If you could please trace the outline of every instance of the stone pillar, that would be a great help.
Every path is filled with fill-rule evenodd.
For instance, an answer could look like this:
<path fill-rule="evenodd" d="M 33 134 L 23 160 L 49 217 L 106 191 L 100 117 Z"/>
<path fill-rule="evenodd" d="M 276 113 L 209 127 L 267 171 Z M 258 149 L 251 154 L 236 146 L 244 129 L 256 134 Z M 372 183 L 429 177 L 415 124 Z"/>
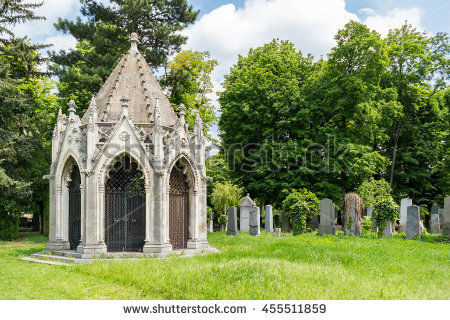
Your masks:
<path fill-rule="evenodd" d="M 389 238 L 393 236 L 393 231 L 392 233 L 393 227 L 393 222 L 391 221 L 387 221 L 385 226 L 383 230 L 383 238 Z"/>
<path fill-rule="evenodd" d="M 344 226 L 344 231 L 346 235 L 356 236 L 360 236 L 362 232 L 361 217 L 361 201 L 359 196 L 355 194 L 349 194 L 351 195 L 346 195 L 345 199 L 344 212 L 344 220 L 343 218 Z"/>
<path fill-rule="evenodd" d="M 169 191 L 170 186 L 165 186 L 163 174 L 159 172 L 153 175 L 152 198 L 152 210 L 151 214 L 152 218 L 150 235 L 151 234 L 150 242 L 145 244 L 143 250 L 144 253 L 159 253 L 172 251 L 172 246 L 167 238 L 169 225 L 168 224 L 168 202 L 168 198 L 166 202 L 166 196 Z"/>
<path fill-rule="evenodd" d="M 233 206 L 230 206 L 228 210 L 227 217 L 228 215 L 227 224 L 227 228 L 226 235 L 231 235 L 235 236 L 239 235 L 237 224 L 237 208 Z"/>
<path fill-rule="evenodd" d="M 442 231 L 445 235 L 450 236 L 450 196 L 447 196 L 444 200 L 443 222 L 443 229 Z"/>
<path fill-rule="evenodd" d="M 85 212 L 86 208 L 85 203 L 86 205 L 85 196 L 85 182 L 86 180 L 84 171 L 80 171 L 81 179 L 80 189 L 81 199 L 81 217 L 80 221 L 81 227 L 81 235 L 80 242 L 77 248 L 77 251 L 82 251 L 84 246 L 86 242 L 85 236 L 86 230 L 86 221 Z"/>
<path fill-rule="evenodd" d="M 60 234 L 60 205 L 62 190 L 61 186 L 57 186 L 55 179 L 55 176 L 45 176 L 50 179 L 49 208 L 49 240 L 46 246 L 46 250 L 66 250 L 70 248 L 70 244 L 62 241 Z"/>
<path fill-rule="evenodd" d="M 268 232 L 273 232 L 273 215 L 272 206 L 270 205 L 266 205 L 265 210 L 265 231 Z"/>
<path fill-rule="evenodd" d="M 335 234 L 335 210 L 333 206 L 332 200 L 330 199 L 325 198 L 320 201 L 320 216 L 319 235 L 330 234 Z"/>
<path fill-rule="evenodd" d="M 409 239 L 420 238 L 420 210 L 418 206 L 411 205 L 413 206 L 408 206 L 407 210 L 407 214 L 406 235 L 406 239 Z"/>
<path fill-rule="evenodd" d="M 260 234 L 260 208 L 257 206 L 253 206 L 250 208 L 249 225 L 249 233 L 250 235 L 259 236 Z"/>
<path fill-rule="evenodd" d="M 285 233 L 289 233 L 290 231 L 290 220 L 286 215 L 283 210 L 280 210 L 280 213 L 282 225 L 281 231 Z"/>
<path fill-rule="evenodd" d="M 407 224 L 407 207 L 411 206 L 412 204 L 412 200 L 407 198 L 403 198 L 405 199 L 401 199 L 400 208 L 400 227 L 399 231 L 402 233 L 404 233 L 406 232 Z"/>

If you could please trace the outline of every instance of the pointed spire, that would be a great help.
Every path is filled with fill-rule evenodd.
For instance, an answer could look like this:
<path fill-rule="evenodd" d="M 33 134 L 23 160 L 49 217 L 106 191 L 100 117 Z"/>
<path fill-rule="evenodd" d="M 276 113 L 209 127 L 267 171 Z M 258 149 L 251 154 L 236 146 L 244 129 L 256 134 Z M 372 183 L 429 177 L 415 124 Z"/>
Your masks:
<path fill-rule="evenodd" d="M 58 121 L 62 121 L 63 120 L 63 116 L 62 109 L 60 106 L 58 113 L 57 121 L 58 119 Z"/>
<path fill-rule="evenodd" d="M 90 101 L 89 110 L 89 121 L 91 122 L 95 122 L 97 118 L 97 107 L 94 94 L 92 97 Z"/>
<path fill-rule="evenodd" d="M 199 131 L 202 133 L 203 129 L 203 122 L 200 116 L 199 110 L 197 108 L 197 112 L 196 119 L 194 129 L 194 130 L 196 134 L 198 130 Z"/>
<path fill-rule="evenodd" d="M 137 33 L 133 32 L 130 36 L 129 41 L 131 43 L 130 50 L 138 51 L 137 45 L 139 42 L 138 36 Z"/>
<path fill-rule="evenodd" d="M 180 104 L 179 109 L 180 120 L 183 125 L 185 124 L 185 122 L 186 108 L 184 104 Z"/>

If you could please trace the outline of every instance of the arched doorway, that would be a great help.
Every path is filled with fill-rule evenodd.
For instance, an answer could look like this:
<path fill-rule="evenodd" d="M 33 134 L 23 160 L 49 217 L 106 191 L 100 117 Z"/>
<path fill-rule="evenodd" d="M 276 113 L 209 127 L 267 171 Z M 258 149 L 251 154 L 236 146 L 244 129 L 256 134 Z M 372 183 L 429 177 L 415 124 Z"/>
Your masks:
<path fill-rule="evenodd" d="M 179 249 L 186 248 L 189 235 L 188 225 L 189 207 L 189 188 L 187 182 L 187 178 L 183 171 L 183 168 L 177 163 L 172 169 L 169 182 L 170 186 L 169 197 L 169 237 L 173 249 Z"/>
<path fill-rule="evenodd" d="M 142 171 L 140 171 L 137 163 L 131 160 L 130 156 L 123 156 L 115 162 L 109 173 L 109 177 L 105 185 L 105 239 L 108 251 L 112 252 L 129 251 L 141 251 L 144 245 L 145 239 L 145 214 L 146 210 L 145 191 L 145 185 Z"/>
<path fill-rule="evenodd" d="M 80 187 L 81 183 L 81 178 L 79 169 L 77 165 L 74 165 L 72 169 L 70 177 L 70 181 L 68 185 L 69 201 L 69 236 L 70 250 L 76 249 L 80 242 L 81 234 L 81 191 Z"/>

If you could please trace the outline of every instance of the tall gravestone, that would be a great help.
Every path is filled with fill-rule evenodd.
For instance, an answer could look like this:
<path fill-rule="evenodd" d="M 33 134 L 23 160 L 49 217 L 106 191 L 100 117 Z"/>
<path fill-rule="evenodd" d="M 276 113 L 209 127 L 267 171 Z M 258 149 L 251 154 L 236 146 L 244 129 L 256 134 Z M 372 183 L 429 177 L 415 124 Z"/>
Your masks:
<path fill-rule="evenodd" d="M 320 202 L 320 216 L 319 235 L 330 234 L 335 234 L 336 229 L 335 228 L 335 210 L 331 199 L 322 199 Z"/>
<path fill-rule="evenodd" d="M 389 238 L 393 236 L 393 222 L 391 221 L 387 221 L 385 226 L 383 230 L 383 238 Z"/>
<path fill-rule="evenodd" d="M 444 216 L 444 208 L 440 208 L 439 213 L 439 214 L 440 230 L 442 231 L 443 230 Z"/>
<path fill-rule="evenodd" d="M 235 236 L 239 235 L 237 223 L 237 208 L 233 206 L 231 206 L 230 208 L 229 206 L 228 213 L 227 228 L 226 235 L 231 235 Z"/>
<path fill-rule="evenodd" d="M 441 233 L 440 219 L 439 214 L 431 214 L 430 219 L 430 233 L 433 234 L 437 234 Z"/>
<path fill-rule="evenodd" d="M 412 199 L 404 198 L 405 199 L 401 199 L 400 208 L 400 226 L 399 230 L 401 233 L 405 233 L 406 232 L 407 222 L 407 208 L 412 205 Z"/>
<path fill-rule="evenodd" d="M 250 235 L 259 236 L 260 234 L 260 209 L 258 206 L 254 206 L 250 208 L 249 213 L 249 233 Z"/>
<path fill-rule="evenodd" d="M 289 233 L 290 231 L 290 220 L 286 215 L 284 212 L 285 211 L 280 210 L 280 213 L 282 221 L 282 226 L 281 231 L 285 233 Z"/>
<path fill-rule="evenodd" d="M 248 195 L 244 198 L 240 204 L 240 231 L 243 232 L 249 232 L 249 216 L 250 208 L 256 205 L 256 203 L 251 199 L 249 194 L 246 194 Z"/>
<path fill-rule="evenodd" d="M 265 231 L 268 232 L 273 232 L 273 215 L 272 206 L 270 205 L 266 205 L 265 208 Z"/>
<path fill-rule="evenodd" d="M 356 236 L 360 236 L 362 232 L 361 215 L 361 198 L 356 193 L 352 193 L 346 195 L 344 199 L 344 217 L 343 221 L 344 225 L 344 233 L 347 235 Z"/>
<path fill-rule="evenodd" d="M 407 211 L 406 233 L 406 239 L 409 239 L 420 238 L 420 210 L 418 206 L 410 205 L 412 206 L 408 206 Z"/>
<path fill-rule="evenodd" d="M 211 233 L 214 232 L 213 224 L 213 220 L 212 219 L 208 222 L 207 227 L 207 232 Z"/>
<path fill-rule="evenodd" d="M 443 222 L 443 228 L 442 232 L 449 237 L 450 235 L 450 196 L 447 196 L 444 200 Z"/>

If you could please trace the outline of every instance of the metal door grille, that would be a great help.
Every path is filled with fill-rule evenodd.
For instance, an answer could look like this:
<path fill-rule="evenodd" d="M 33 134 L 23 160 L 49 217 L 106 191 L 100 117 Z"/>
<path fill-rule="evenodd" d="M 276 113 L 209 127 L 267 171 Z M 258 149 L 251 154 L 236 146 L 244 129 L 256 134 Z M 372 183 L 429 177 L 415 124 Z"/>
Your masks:
<path fill-rule="evenodd" d="M 181 169 L 176 166 L 175 165 L 171 172 L 170 181 L 169 204 L 169 236 L 173 249 L 181 249 L 187 247 L 188 235 L 189 196 L 188 186 L 186 182 L 186 178 Z"/>
<path fill-rule="evenodd" d="M 80 189 L 81 179 L 79 168 L 76 164 L 72 170 L 71 176 L 71 180 L 68 187 L 69 191 L 69 237 L 70 249 L 72 250 L 76 249 L 80 242 L 81 234 L 81 193 Z"/>
<path fill-rule="evenodd" d="M 138 165 L 126 156 L 117 161 L 109 173 L 109 178 L 106 183 L 105 204 L 106 219 L 105 220 L 105 238 L 107 246 L 107 250 L 111 252 L 130 251 L 141 251 L 145 241 L 145 211 L 146 206 L 145 199 L 145 191 L 142 171 L 138 170 Z"/>

